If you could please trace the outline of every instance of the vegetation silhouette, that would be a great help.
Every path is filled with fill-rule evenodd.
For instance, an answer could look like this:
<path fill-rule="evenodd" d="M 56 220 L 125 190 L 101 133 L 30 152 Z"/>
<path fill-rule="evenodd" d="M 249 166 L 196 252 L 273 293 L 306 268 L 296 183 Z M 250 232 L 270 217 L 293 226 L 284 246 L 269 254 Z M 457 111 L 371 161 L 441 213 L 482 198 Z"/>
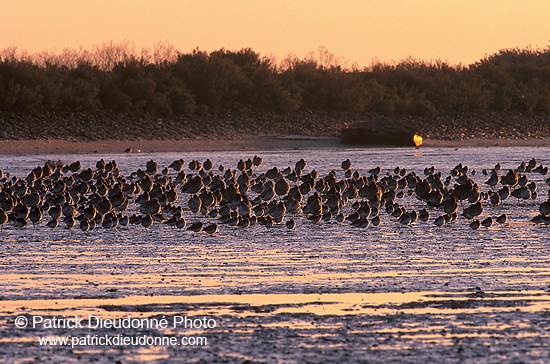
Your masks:
<path fill-rule="evenodd" d="M 531 113 L 550 112 L 550 50 L 514 49 L 502 50 L 468 66 L 452 66 L 440 61 L 428 62 L 409 58 L 395 64 L 376 63 L 363 69 L 346 69 L 325 49 L 321 49 L 318 58 L 312 54 L 304 59 L 290 58 L 282 66 L 248 48 L 237 51 L 222 49 L 210 53 L 196 49 L 189 53 L 180 53 L 167 44 L 157 44 L 155 48 L 137 53 L 129 43 L 116 44 L 110 43 L 91 51 L 77 50 L 66 50 L 60 55 L 41 53 L 35 55 L 19 54 L 15 48 L 4 49 L 0 54 L 0 110 L 19 112 L 24 111 L 63 111 L 92 112 L 103 110 L 165 116 L 214 113 L 264 111 L 287 113 L 301 109 L 354 112 L 374 112 L 384 114 L 431 115 L 453 112 L 513 111 Z"/>

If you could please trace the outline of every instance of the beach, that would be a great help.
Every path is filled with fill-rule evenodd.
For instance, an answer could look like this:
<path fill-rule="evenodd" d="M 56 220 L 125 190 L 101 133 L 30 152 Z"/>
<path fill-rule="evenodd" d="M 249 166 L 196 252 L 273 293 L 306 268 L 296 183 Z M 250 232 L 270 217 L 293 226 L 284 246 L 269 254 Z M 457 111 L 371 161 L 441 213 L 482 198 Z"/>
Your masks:
<path fill-rule="evenodd" d="M 172 140 L 111 140 L 89 141 L 74 141 L 63 139 L 46 139 L 0 140 L 0 154 L 43 153 L 84 153 L 107 152 L 118 153 L 125 152 L 129 153 L 152 152 L 190 152 L 195 151 L 199 152 L 216 151 L 255 151 L 281 149 L 347 148 L 368 148 L 368 146 L 363 146 L 340 144 L 337 137 L 280 136 L 265 136 L 263 137 L 247 137 L 231 139 L 201 139 L 203 138 Z M 538 147 L 550 145 L 550 138 L 528 139 L 490 139 L 475 138 L 458 140 L 425 139 L 421 148 L 432 147 L 447 147 L 452 148 L 475 147 L 516 147 L 525 146 Z"/>

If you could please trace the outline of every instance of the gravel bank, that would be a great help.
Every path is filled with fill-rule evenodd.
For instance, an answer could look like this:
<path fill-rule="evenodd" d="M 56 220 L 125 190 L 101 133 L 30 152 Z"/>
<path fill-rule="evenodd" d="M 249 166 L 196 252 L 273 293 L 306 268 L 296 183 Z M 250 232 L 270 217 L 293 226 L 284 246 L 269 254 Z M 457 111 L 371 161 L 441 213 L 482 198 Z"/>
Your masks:
<path fill-rule="evenodd" d="M 444 140 L 448 141 L 470 139 L 538 139 L 550 137 L 550 114 L 515 114 L 503 113 L 438 115 L 433 117 L 400 115 L 388 116 L 374 114 L 334 113 L 303 111 L 287 115 L 269 113 L 248 115 L 215 115 L 184 117 L 151 117 L 140 115 L 125 115 L 113 113 L 96 113 L 92 114 L 80 113 L 14 113 L 0 112 L 0 140 L 64 140 L 68 141 L 143 140 L 182 140 L 205 139 L 240 140 L 244 138 L 255 138 L 296 135 L 326 137 L 337 137 L 343 124 L 366 121 L 372 121 L 381 125 L 400 123 L 414 127 L 426 139 Z"/>

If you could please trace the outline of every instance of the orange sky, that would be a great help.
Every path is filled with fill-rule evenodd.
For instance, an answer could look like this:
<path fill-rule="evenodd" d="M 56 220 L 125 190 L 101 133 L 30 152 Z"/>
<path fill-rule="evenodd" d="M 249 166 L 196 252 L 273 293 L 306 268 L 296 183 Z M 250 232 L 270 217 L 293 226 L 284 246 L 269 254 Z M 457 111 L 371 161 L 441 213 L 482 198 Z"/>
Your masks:
<path fill-rule="evenodd" d="M 0 0 L 0 50 L 12 45 L 30 52 L 82 47 L 87 48 L 105 42 L 130 40 L 139 48 L 152 45 L 155 41 L 167 41 L 183 52 L 188 52 L 197 47 L 202 50 L 210 51 L 224 47 L 233 50 L 249 47 L 263 55 L 272 55 L 280 60 L 291 52 L 302 58 L 310 51 L 323 46 L 336 55 L 363 66 L 370 65 L 373 59 L 385 62 L 398 61 L 409 56 L 425 60 L 442 59 L 454 64 L 475 62 L 484 56 L 505 48 L 532 46 L 542 48 L 550 47 L 550 0 L 313 0 L 157 0 Z"/>

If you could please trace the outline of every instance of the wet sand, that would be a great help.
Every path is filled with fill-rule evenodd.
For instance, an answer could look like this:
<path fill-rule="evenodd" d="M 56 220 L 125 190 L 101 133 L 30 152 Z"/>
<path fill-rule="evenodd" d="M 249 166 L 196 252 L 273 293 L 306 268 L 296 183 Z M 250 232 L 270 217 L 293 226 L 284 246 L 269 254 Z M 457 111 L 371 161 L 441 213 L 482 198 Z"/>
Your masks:
<path fill-rule="evenodd" d="M 0 362 L 162 362 L 295 363 L 307 362 L 376 363 L 399 362 L 415 363 L 438 362 L 544 362 L 548 360 L 550 281 L 547 226 L 533 226 L 528 223 L 510 222 L 497 229 L 472 232 L 463 223 L 445 227 L 431 234 L 432 228 L 422 225 L 364 233 L 347 226 L 338 238 L 319 237 L 321 229 L 309 222 L 289 232 L 282 226 L 273 228 L 269 233 L 280 237 L 260 244 L 256 234 L 237 228 L 211 236 L 199 236 L 156 225 L 139 235 L 129 228 L 84 232 L 55 229 L 44 234 L 39 227 L 4 230 L 0 246 L 0 265 L 4 266 L 0 279 Z M 339 147 L 337 139 L 295 137 L 220 141 L 145 142 L 43 142 L 41 153 L 65 153 L 67 146 L 87 146 L 92 151 L 119 151 L 130 146 L 144 151 L 208 151 Z M 35 314 L 45 318 L 80 317 L 167 319 L 168 324 L 183 316 L 215 320 L 215 327 L 122 329 L 92 328 L 86 320 L 81 328 L 18 327 L 22 317 L 30 321 Z M 116 336 L 207 339 L 207 345 L 186 346 L 180 345 L 39 345 L 39 337 L 112 338 Z M 545 145 L 542 140 L 526 141 L 518 140 L 506 145 Z M 441 147 L 460 148 L 466 145 L 441 140 Z M 490 146 L 486 140 L 470 140 L 470 147 Z M 30 153 L 31 144 L 21 142 L 17 153 Z"/>
<path fill-rule="evenodd" d="M 261 245 L 252 240 L 247 244 L 237 243 L 229 236 L 214 236 L 199 242 L 183 233 L 160 229 L 151 232 L 148 239 L 132 242 L 123 229 L 110 238 L 78 233 L 74 237 L 64 230 L 46 241 L 31 237 L 3 241 L 3 246 L 11 253 L 2 255 L 6 274 L 0 275 L 0 341 L 2 362 L 161 362 L 180 362 L 185 359 L 197 363 L 301 363 L 305 362 L 378 363 L 397 362 L 416 363 L 437 362 L 495 363 L 544 362 L 548 359 L 550 297 L 547 262 L 549 257 L 545 242 L 498 239 L 481 244 L 474 239 L 466 239 L 445 250 L 437 240 L 427 244 L 409 238 L 416 231 L 403 231 L 390 242 L 368 243 L 355 246 L 327 241 L 317 242 L 300 239 L 301 243 Z M 177 344 L 136 346 L 88 344 L 39 346 L 39 338 L 112 338 L 118 335 L 133 337 L 176 338 Z M 89 316 L 105 319 L 167 320 L 169 327 L 121 328 L 96 327 L 98 320 Z M 72 328 L 21 325 L 21 320 L 32 322 L 34 315 L 46 318 L 82 318 L 82 327 Z M 172 327 L 183 318 L 215 320 L 211 327 Z M 205 345 L 185 346 L 178 343 L 185 338 L 206 339 Z M 248 235 L 243 231 L 235 231 L 235 235 Z"/>
<path fill-rule="evenodd" d="M 69 330 L 70 340 L 66 346 L 44 346 L 40 348 L 42 362 L 90 361 L 105 362 L 178 362 L 185 358 L 197 363 L 278 363 L 325 362 L 374 363 L 401 362 L 413 363 L 440 362 L 543 362 L 548 333 L 544 331 L 546 318 L 542 313 L 549 308 L 548 293 L 539 291 L 513 293 L 505 292 L 484 293 L 472 292 L 449 293 L 431 292 L 380 294 L 238 295 L 175 297 L 158 296 L 154 297 L 136 296 L 118 300 L 47 300 L 34 302 L 30 308 L 26 301 L 13 301 L 0 305 L 0 313 L 10 321 L 15 318 L 9 313 L 20 310 L 20 304 L 35 315 L 82 318 L 82 328 L 72 330 L 56 329 L 13 329 L 3 332 L 10 337 L 18 336 L 12 342 L 5 358 L 18 357 L 21 362 L 36 355 L 27 343 L 37 341 L 36 334 L 52 337 L 66 337 Z M 169 328 L 147 327 L 133 330 L 134 336 L 174 340 L 172 345 L 136 348 L 99 347 L 80 342 L 81 338 L 113 338 L 130 330 L 115 330 L 99 327 L 99 323 L 124 317 L 139 318 L 146 324 L 164 318 Z M 183 322 L 188 316 L 198 323 L 208 319 L 209 327 L 187 327 Z M 183 339 L 198 344 L 182 347 Z M 520 349 L 511 354 L 511 346 Z"/>
<path fill-rule="evenodd" d="M 0 154 L 43 153 L 67 153 L 124 152 L 129 150 L 133 153 L 144 152 L 167 152 L 218 151 L 259 150 L 292 149 L 345 148 L 365 148 L 369 146 L 345 145 L 340 144 L 337 137 L 280 136 L 266 136 L 264 137 L 250 137 L 234 139 L 196 139 L 174 140 L 112 140 L 90 141 L 72 141 L 61 139 L 17 140 L 0 140 Z M 425 139 L 422 147 L 450 147 L 454 148 L 469 147 L 481 147 L 546 146 L 550 146 L 550 138 L 530 139 L 488 139 L 477 138 L 473 139 L 453 140 L 435 140 Z"/>

